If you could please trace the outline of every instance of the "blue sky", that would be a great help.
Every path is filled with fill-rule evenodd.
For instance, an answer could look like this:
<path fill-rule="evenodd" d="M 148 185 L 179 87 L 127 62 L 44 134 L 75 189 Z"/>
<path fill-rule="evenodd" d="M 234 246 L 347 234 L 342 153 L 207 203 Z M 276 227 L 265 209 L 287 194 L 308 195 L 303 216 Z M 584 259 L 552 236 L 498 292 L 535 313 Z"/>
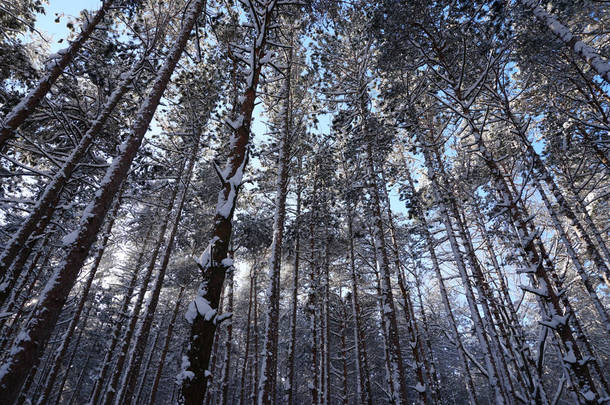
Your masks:
<path fill-rule="evenodd" d="M 54 52 L 66 46 L 65 42 L 59 45 L 58 40 L 67 38 L 69 30 L 66 26 L 67 22 L 73 19 L 73 17 L 78 16 L 82 9 L 96 10 L 101 4 L 101 0 L 50 0 L 48 4 L 44 4 L 45 14 L 37 14 L 36 19 L 36 28 L 44 34 L 50 41 L 50 51 Z M 55 19 L 60 15 L 60 22 L 56 24 Z"/>

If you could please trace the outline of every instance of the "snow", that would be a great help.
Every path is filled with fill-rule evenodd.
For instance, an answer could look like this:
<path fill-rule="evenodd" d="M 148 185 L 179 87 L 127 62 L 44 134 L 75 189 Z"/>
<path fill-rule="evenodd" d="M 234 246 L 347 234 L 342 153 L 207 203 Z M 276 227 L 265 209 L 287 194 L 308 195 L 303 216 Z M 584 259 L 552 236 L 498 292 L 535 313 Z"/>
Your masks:
<path fill-rule="evenodd" d="M 190 366 L 190 362 L 187 356 L 183 355 L 182 357 L 181 368 L 182 371 L 176 376 L 176 383 L 180 385 L 182 385 L 183 381 L 185 380 L 194 378 L 194 373 L 191 371 L 187 370 Z"/>
<path fill-rule="evenodd" d="M 420 393 L 424 393 L 426 392 L 426 388 L 419 382 L 415 385 L 414 389 Z"/>
<path fill-rule="evenodd" d="M 228 268 L 233 266 L 234 262 L 232 258 L 226 258 L 221 261 L 221 263 L 222 265 Z"/>
<path fill-rule="evenodd" d="M 228 118 L 224 121 L 233 129 L 236 130 L 242 126 L 245 118 L 243 114 L 239 114 L 234 120 Z"/>
<path fill-rule="evenodd" d="M 592 401 L 596 399 L 596 394 L 589 389 L 589 390 L 585 391 L 587 392 L 582 393 L 583 397 L 588 401 Z"/>
<path fill-rule="evenodd" d="M 196 262 L 204 269 L 209 267 L 212 265 L 212 261 L 211 252 L 216 242 L 220 240 L 219 236 L 214 236 L 210 241 L 208 245 L 204 251 Z"/>
<path fill-rule="evenodd" d="M 182 385 L 183 381 L 185 380 L 189 380 L 193 379 L 195 375 L 194 374 L 192 371 L 184 370 L 177 375 L 176 380 L 177 384 Z"/>
<path fill-rule="evenodd" d="M 571 345 L 571 342 L 568 342 L 567 344 L 569 348 L 567 353 L 564 355 L 563 360 L 566 363 L 571 364 L 575 364 L 577 361 L 575 354 Z"/>
<path fill-rule="evenodd" d="M 22 330 L 16 338 L 10 351 L 10 355 L 13 356 L 23 350 L 22 343 L 31 341 L 31 338 L 27 330 Z"/>
<path fill-rule="evenodd" d="M 75 242 L 79 234 L 78 229 L 75 230 L 69 233 L 62 238 L 62 244 L 65 246 L 67 246 Z"/>
<path fill-rule="evenodd" d="M 3 364 L 0 367 L 0 380 L 2 380 L 6 374 L 10 371 L 11 365 L 13 363 L 9 362 L 7 362 Z"/>
<path fill-rule="evenodd" d="M 186 319 L 191 325 L 198 313 L 200 315 L 207 321 L 209 321 L 216 316 L 217 311 L 211 307 L 209 301 L 201 296 L 199 295 L 190 303 L 185 316 Z"/>
<path fill-rule="evenodd" d="M 524 290 L 533 294 L 543 297 L 547 297 L 548 295 L 548 291 L 544 288 L 539 288 L 539 289 L 529 286 L 524 285 L 520 285 L 519 287 Z"/>
<path fill-rule="evenodd" d="M 557 315 L 553 315 L 553 317 L 548 321 L 540 321 L 540 325 L 541 324 L 555 330 L 556 329 L 560 326 L 564 326 L 567 324 L 568 316 L 568 315 L 563 316 Z"/>

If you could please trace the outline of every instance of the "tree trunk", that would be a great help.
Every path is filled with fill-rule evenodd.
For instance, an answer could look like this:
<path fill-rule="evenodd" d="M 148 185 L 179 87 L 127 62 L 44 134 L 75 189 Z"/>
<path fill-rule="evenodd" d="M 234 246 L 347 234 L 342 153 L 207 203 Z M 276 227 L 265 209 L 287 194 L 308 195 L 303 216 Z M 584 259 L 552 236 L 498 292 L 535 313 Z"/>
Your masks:
<path fill-rule="evenodd" d="M 538 5 L 538 2 L 534 0 L 519 0 L 520 3 L 538 19 L 557 37 L 576 54 L 589 64 L 590 67 L 604 80 L 610 84 L 610 63 L 602 58 L 595 50 L 586 44 L 579 38 L 571 33 L 568 27 L 559 22 L 557 18 Z"/>
<path fill-rule="evenodd" d="M 50 371 L 44 384 L 45 387 L 37 402 L 38 405 L 44 405 L 49 401 L 55 381 L 60 370 L 63 358 L 67 352 L 75 330 L 80 320 L 80 316 L 82 312 L 88 297 L 99 267 L 109 240 L 113 226 L 121 204 L 122 195 L 122 189 L 118 197 L 114 203 L 114 206 L 105 228 L 100 244 L 95 256 L 91 269 L 83 287 L 80 297 L 69 325 L 59 346 L 55 354 Z"/>
<path fill-rule="evenodd" d="M 161 292 L 174 243 L 190 184 L 193 169 L 199 149 L 199 134 L 197 134 L 189 160 L 188 166 L 184 172 L 184 161 L 176 181 L 176 185 L 169 205 L 167 216 L 169 217 L 173 209 L 174 199 L 181 184 L 184 184 L 177 206 L 175 216 L 165 248 L 162 256 L 160 268 L 154 281 L 149 300 L 146 306 L 143 321 L 140 325 L 135 335 L 134 345 L 129 355 L 129 361 L 119 391 L 117 399 L 121 399 L 120 403 L 130 402 L 133 403 L 137 380 L 143 357 Z M 160 241 L 164 240 L 161 236 Z"/>
<path fill-rule="evenodd" d="M 150 394 L 149 401 L 148 400 L 149 405 L 154 405 L 162 374 L 162 373 L 170 346 L 173 332 L 185 288 L 183 285 L 178 294 L 172 315 L 172 317 L 167 327 L 165 339 L 156 371 L 153 381 Z"/>
<path fill-rule="evenodd" d="M 103 360 L 101 368 L 95 381 L 93 389 L 88 402 L 92 405 L 96 405 L 99 400 L 106 380 L 106 376 L 112 364 L 112 359 L 121 334 L 122 329 L 127 317 L 127 313 L 132 296 L 135 289 L 138 276 L 145 255 L 148 251 L 148 244 L 152 231 L 152 227 L 149 227 L 142 243 L 142 247 L 136 261 L 135 267 L 132 271 L 131 277 L 127 289 L 124 294 L 122 302 L 118 313 L 119 319 L 114 323 L 109 344 L 105 352 L 105 356 Z"/>
<path fill-rule="evenodd" d="M 295 371 L 296 334 L 298 298 L 300 253 L 300 226 L 301 204 L 301 194 L 302 190 L 301 179 L 301 172 L 302 160 L 299 156 L 298 163 L 298 176 L 296 195 L 296 202 L 295 225 L 294 223 L 295 233 L 294 257 L 293 270 L 292 301 L 290 331 L 290 345 L 287 362 L 288 362 L 288 386 L 286 394 L 287 396 L 287 405 L 294 405 L 295 399 L 296 378 Z"/>
<path fill-rule="evenodd" d="M 271 257 L 269 263 L 269 291 L 265 333 L 261 380 L 259 386 L 258 405 L 270 405 L 275 394 L 273 388 L 276 384 L 277 373 L 273 370 L 277 370 L 280 291 L 280 279 L 282 247 L 286 209 L 286 199 L 289 180 L 290 146 L 292 132 L 291 117 L 291 75 L 292 51 L 288 50 L 289 54 L 283 89 L 284 97 L 284 110 L 283 125 L 279 148 L 278 168 L 276 182 L 276 197 L 273 230 L 273 239 L 271 247 Z"/>
<path fill-rule="evenodd" d="M 145 296 L 149 286 L 156 263 L 159 252 L 165 240 L 165 235 L 169 221 L 180 186 L 180 181 L 177 181 L 172 190 L 171 195 L 167 204 L 166 212 L 163 216 L 163 221 L 158 232 L 158 236 L 141 283 L 131 316 L 119 348 L 119 352 L 115 367 L 109 385 L 106 390 L 103 402 L 106 405 L 110 405 L 115 402 L 120 403 L 123 399 L 123 393 L 128 383 L 127 379 L 130 377 L 131 360 L 135 350 L 130 350 L 132 340 L 135 338 L 134 349 L 138 343 L 142 345 L 141 350 L 138 354 L 139 360 L 143 355 L 143 346 L 145 342 L 138 342 L 138 338 L 144 340 L 142 333 L 144 326 L 149 332 L 154 312 L 145 311 L 144 319 L 136 332 L 136 327 L 138 322 L 144 301 Z M 158 278 L 155 281 L 155 288 L 160 290 L 162 283 Z M 182 176 L 184 167 L 184 161 L 179 173 L 178 179 Z M 132 396 L 135 384 L 130 387 Z M 151 299 L 158 293 L 154 291 Z M 124 371 L 125 377 L 120 379 Z M 170 245 L 168 242 L 165 253 Z M 159 273 L 164 272 L 163 266 Z"/>
<path fill-rule="evenodd" d="M 195 0 L 186 16 L 179 34 L 170 51 L 169 55 L 153 81 L 150 93 L 145 97 L 135 120 L 130 134 L 119 148 L 120 152 L 108 169 L 94 200 L 89 204 L 82 216 L 80 226 L 66 238 L 68 252 L 63 264 L 57 268 L 40 297 L 33 313 L 23 330 L 25 339 L 18 339 L 13 346 L 13 354 L 9 356 L 2 366 L 4 372 L 0 377 L 0 396 L 9 402 L 14 400 L 28 372 L 38 364 L 40 357 L 60 314 L 61 310 L 94 241 L 112 202 L 113 198 L 126 176 L 168 83 L 176 65 L 182 54 L 196 20 L 201 12 L 204 0 Z"/>
<path fill-rule="evenodd" d="M 250 127 L 262 65 L 260 61 L 265 55 L 266 42 L 272 14 L 275 8 L 276 0 L 267 0 L 262 6 L 249 3 L 252 13 L 257 15 L 256 35 L 250 56 L 250 71 L 239 115 L 236 120 L 229 123 L 233 129 L 227 163 L 223 172 L 217 170 L 223 187 L 218 195 L 218 201 L 210 243 L 198 260 L 203 279 L 199 287 L 194 300 L 189 306 L 187 318 L 191 324 L 189 344 L 183 370 L 180 375 L 180 382 L 182 386 L 179 402 L 184 405 L 200 405 L 205 397 L 205 373 L 208 368 L 216 327 L 216 318 L 219 300 L 226 273 L 233 265 L 227 256 L 232 232 L 232 220 L 244 172 L 248 159 L 250 136 Z"/>
<path fill-rule="evenodd" d="M 374 233 L 374 245 L 376 252 L 377 265 L 379 270 L 381 283 L 382 316 L 385 317 L 388 329 L 388 338 L 391 372 L 393 375 L 393 380 L 395 387 L 394 391 L 396 396 L 394 400 L 399 404 L 407 404 L 408 400 L 407 385 L 401 350 L 400 339 L 398 333 L 398 325 L 390 278 L 389 263 L 387 252 L 383 222 L 381 211 L 381 203 L 379 193 L 379 186 L 375 169 L 373 152 L 371 144 L 372 140 L 369 140 L 366 145 L 367 151 L 367 159 L 369 188 L 372 200 L 372 217 Z"/>
<path fill-rule="evenodd" d="M 352 294 L 352 313 L 354 320 L 354 336 L 356 355 L 356 371 L 358 378 L 358 397 L 362 404 L 372 405 L 372 394 L 366 347 L 362 330 L 361 311 L 358 288 L 358 276 L 356 272 L 354 248 L 353 217 L 353 209 L 350 205 L 348 208 L 347 220 L 348 226 L 349 256 Z"/>
<path fill-rule="evenodd" d="M 131 68 L 116 87 L 106 102 L 95 120 L 65 162 L 46 187 L 29 215 L 5 246 L 0 257 L 0 277 L 5 277 L 17 254 L 21 248 L 34 231 L 40 233 L 44 232 L 48 221 L 41 221 L 42 217 L 50 218 L 54 213 L 62 191 L 78 163 L 87 152 L 120 101 L 130 87 L 136 73 L 144 59 L 143 59 Z M 39 228 L 35 226 L 40 223 Z"/>

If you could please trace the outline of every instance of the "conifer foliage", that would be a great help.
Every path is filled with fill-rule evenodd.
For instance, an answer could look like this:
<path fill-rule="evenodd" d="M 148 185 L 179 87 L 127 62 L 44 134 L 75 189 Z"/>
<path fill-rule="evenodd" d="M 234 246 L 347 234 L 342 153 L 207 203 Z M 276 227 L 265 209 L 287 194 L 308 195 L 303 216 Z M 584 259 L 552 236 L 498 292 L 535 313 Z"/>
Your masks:
<path fill-rule="evenodd" d="M 364 1 L 218 0 L 101 0 L 71 19 L 57 13 L 55 23 L 67 23 L 68 36 L 51 45 L 42 31 L 46 0 L 0 0 L 0 391 L 0 404 L 138 405 L 143 404 L 256 404 L 585 405 L 610 403 L 610 117 L 610 10 L 608 2 L 592 0 Z"/>

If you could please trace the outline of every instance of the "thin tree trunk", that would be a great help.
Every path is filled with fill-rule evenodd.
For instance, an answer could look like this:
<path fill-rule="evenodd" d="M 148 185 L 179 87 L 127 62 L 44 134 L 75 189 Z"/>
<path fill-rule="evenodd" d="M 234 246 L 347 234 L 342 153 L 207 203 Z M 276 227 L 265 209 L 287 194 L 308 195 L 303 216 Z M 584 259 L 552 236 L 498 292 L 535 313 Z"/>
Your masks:
<path fill-rule="evenodd" d="M 470 403 L 474 405 L 479 404 L 471 371 L 469 366 L 465 349 L 458 330 L 456 321 L 451 308 L 447 290 L 445 286 L 438 259 L 435 249 L 435 241 L 430 231 L 424 211 L 409 171 L 410 170 L 406 170 L 406 175 L 410 192 L 414 198 L 414 207 L 417 217 L 422 223 L 421 229 L 424 235 L 428 252 L 438 281 L 443 304 L 451 325 L 457 349 L 466 377 L 466 385 L 469 396 Z"/>
<path fill-rule="evenodd" d="M 102 365 L 97 377 L 95 380 L 93 389 L 88 402 L 92 405 L 96 405 L 99 400 L 106 381 L 106 376 L 111 366 L 113 356 L 121 334 L 122 329 L 127 317 L 127 313 L 136 284 L 141 265 L 143 264 L 144 257 L 148 250 L 148 244 L 152 231 L 152 227 L 149 227 L 142 243 L 142 247 L 136 261 L 135 267 L 132 271 L 131 277 L 127 289 L 125 293 L 118 313 L 119 319 L 114 323 L 109 344 L 106 350 Z"/>
<path fill-rule="evenodd" d="M 231 358 L 233 342 L 233 319 L 227 319 L 228 324 L 226 328 L 227 334 L 225 341 L 225 357 L 222 370 L 221 385 L 221 391 L 220 404 L 226 405 L 228 401 L 229 391 L 229 381 L 231 373 Z M 227 285 L 227 315 L 232 318 L 234 295 L 234 270 L 228 274 Z"/>
<path fill-rule="evenodd" d="M 137 380 L 143 357 L 155 314 L 175 240 L 189 188 L 193 170 L 199 148 L 199 133 L 195 137 L 195 143 L 192 147 L 191 154 L 186 171 L 184 171 L 184 162 L 177 177 L 175 189 L 172 196 L 168 210 L 168 218 L 173 207 L 175 197 L 184 177 L 184 185 L 177 205 L 175 217 L 170 232 L 162 257 L 160 267 L 154 281 L 149 300 L 145 308 L 145 312 L 143 316 L 143 321 L 140 325 L 135 335 L 134 344 L 130 352 L 128 364 L 117 397 L 120 403 L 130 402 L 133 403 Z"/>
<path fill-rule="evenodd" d="M 372 405 L 372 393 L 370 380 L 366 347 L 362 330 L 361 315 L 361 311 L 358 288 L 358 277 L 356 272 L 354 248 L 353 217 L 353 209 L 350 205 L 348 212 L 347 218 L 348 226 L 349 254 L 352 294 L 352 312 L 354 320 L 354 336 L 356 355 L 356 370 L 358 377 L 358 395 L 361 404 Z"/>
<path fill-rule="evenodd" d="M 560 295 L 556 290 L 552 278 L 555 269 L 546 251 L 538 230 L 530 228 L 532 224 L 525 219 L 530 217 L 511 191 L 501 169 L 484 142 L 478 126 L 473 121 L 468 108 L 462 105 L 463 114 L 466 118 L 477 149 L 493 178 L 500 202 L 505 208 L 516 229 L 518 241 L 518 247 L 525 263 L 529 267 L 522 271 L 530 275 L 532 286 L 521 286 L 524 290 L 538 296 L 545 319 L 541 322 L 555 331 L 566 352 L 561 363 L 574 374 L 580 403 L 593 404 L 600 398 L 588 367 L 577 344 L 572 331 L 569 326 L 567 317 L 561 307 Z"/>
<path fill-rule="evenodd" d="M 159 361 L 153 381 L 151 389 L 150 396 L 148 401 L 149 405 L 153 405 L 155 401 L 167 355 L 170 347 L 173 332 L 185 288 L 183 285 L 178 294 L 172 315 L 172 317 L 167 327 L 167 330 Z"/>
<path fill-rule="evenodd" d="M 298 163 L 298 176 L 296 195 L 296 206 L 295 221 L 294 225 L 295 233 L 294 257 L 293 270 L 292 301 L 290 332 L 290 345 L 287 362 L 288 362 L 288 374 L 287 405 L 294 405 L 295 399 L 296 378 L 295 371 L 296 334 L 297 311 L 298 301 L 300 250 L 300 226 L 301 204 L 301 194 L 302 190 L 301 179 L 301 172 L 302 160 L 299 156 Z"/>
<path fill-rule="evenodd" d="M 171 195 L 167 204 L 166 213 L 163 217 L 163 221 L 158 232 L 157 238 L 137 295 L 127 328 L 122 338 L 116 363 L 109 385 L 106 390 L 103 402 L 106 405 L 110 405 L 116 401 L 120 404 L 127 383 L 127 379 L 130 375 L 130 361 L 134 352 L 130 350 L 132 339 L 136 338 L 135 348 L 138 340 L 142 335 L 137 333 L 142 331 L 141 327 L 136 330 L 136 326 L 140 316 L 145 296 L 149 286 L 156 263 L 159 252 L 164 242 L 167 228 L 174 205 L 181 183 L 177 181 L 172 190 Z M 148 323 L 147 329 L 149 330 L 154 313 L 148 312 L 144 314 L 145 318 L 141 325 Z M 180 170 L 179 178 L 183 175 L 184 161 Z M 138 355 L 139 359 L 143 354 L 143 349 Z M 124 370 L 125 378 L 121 379 Z M 157 279 L 154 284 L 159 284 Z M 136 387 L 131 387 L 132 391 Z M 162 267 L 160 270 L 164 271 Z"/>
<path fill-rule="evenodd" d="M 426 374 L 423 353 L 416 320 L 414 315 L 413 304 L 411 297 L 410 292 L 407 288 L 406 283 L 402 273 L 402 264 L 400 259 L 396 231 L 388 193 L 384 170 L 380 170 L 383 184 L 381 189 L 386 207 L 386 213 L 388 220 L 388 224 L 394 258 L 394 265 L 397 277 L 399 287 L 403 300 L 405 319 L 409 335 L 411 339 L 409 343 L 416 367 L 416 374 L 418 382 L 415 387 L 418 394 L 419 403 L 424 404 L 429 404 L 427 389 L 431 389 L 430 385 L 426 380 Z"/>
<path fill-rule="evenodd" d="M 148 357 L 143 370 L 141 374 L 142 374 L 137 390 L 137 394 L 133 402 L 136 404 L 141 404 L 142 402 L 141 400 L 145 385 L 146 385 L 147 376 L 150 369 L 151 364 L 153 356 L 156 352 L 157 343 L 161 334 L 162 329 L 160 326 L 156 334 L 151 346 Z M 158 367 L 159 368 L 161 367 L 160 363 Z"/>
<path fill-rule="evenodd" d="M 83 317 L 82 324 L 80 329 L 71 354 L 67 363 L 65 367 L 65 371 L 60 384 L 57 391 L 57 395 L 55 401 L 55 405 L 59 404 L 61 400 L 63 390 L 67 381 L 74 359 L 79 348 L 80 343 L 83 333 L 85 330 L 92 306 L 93 305 L 89 305 Z M 48 375 L 47 379 L 45 383 L 48 382 Z M 90 357 L 91 353 L 90 351 L 89 355 Z M 55 364 L 52 365 L 55 366 Z"/>
<path fill-rule="evenodd" d="M 286 199 L 289 180 L 289 170 L 292 128 L 291 121 L 291 75 L 292 51 L 289 50 L 286 75 L 283 88 L 284 100 L 284 110 L 283 125 L 279 148 L 278 168 L 276 182 L 276 195 L 273 230 L 273 239 L 271 247 L 271 258 L 269 262 L 269 288 L 268 305 L 266 321 L 264 347 L 263 352 L 261 380 L 259 386 L 258 405 L 270 405 L 275 394 L 273 388 L 276 384 L 277 373 L 273 370 L 277 370 L 279 318 L 281 257 L 286 209 Z"/>
<path fill-rule="evenodd" d="M 366 145 L 367 151 L 367 160 L 369 183 L 369 187 L 372 199 L 372 217 L 374 233 L 374 245 L 376 252 L 377 265 L 380 273 L 381 286 L 382 316 L 385 317 L 388 329 L 388 344 L 392 377 L 395 387 L 394 391 L 396 396 L 394 400 L 399 404 L 408 404 L 408 398 L 406 378 L 401 350 L 400 340 L 398 332 L 398 325 L 390 277 L 389 262 L 387 252 L 383 222 L 381 211 L 381 203 L 379 193 L 379 186 L 375 169 L 373 152 L 371 144 L 373 140 L 369 140 Z"/>
<path fill-rule="evenodd" d="M 246 326 L 245 341 L 244 360 L 242 368 L 241 375 L 240 394 L 239 405 L 244 405 L 246 389 L 246 376 L 248 368 L 249 363 L 250 349 L 251 322 L 254 288 L 254 273 L 256 264 L 253 264 L 250 270 L 250 275 L 249 277 L 250 281 L 249 290 L 248 307 L 247 318 L 245 328 Z"/>

